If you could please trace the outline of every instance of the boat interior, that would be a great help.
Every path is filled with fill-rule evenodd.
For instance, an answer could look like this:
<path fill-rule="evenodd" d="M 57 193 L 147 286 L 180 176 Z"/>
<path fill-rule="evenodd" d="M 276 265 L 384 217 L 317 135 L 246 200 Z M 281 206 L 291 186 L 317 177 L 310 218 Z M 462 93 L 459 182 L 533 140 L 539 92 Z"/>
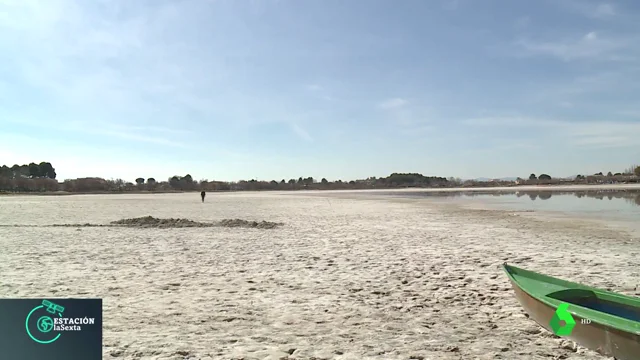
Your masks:
<path fill-rule="evenodd" d="M 548 297 L 565 302 L 612 315 L 633 321 L 640 322 L 640 307 L 609 299 L 609 296 L 602 296 L 605 294 L 600 294 L 591 290 L 579 289 L 569 289 L 565 290 L 559 291 L 546 295 Z"/>

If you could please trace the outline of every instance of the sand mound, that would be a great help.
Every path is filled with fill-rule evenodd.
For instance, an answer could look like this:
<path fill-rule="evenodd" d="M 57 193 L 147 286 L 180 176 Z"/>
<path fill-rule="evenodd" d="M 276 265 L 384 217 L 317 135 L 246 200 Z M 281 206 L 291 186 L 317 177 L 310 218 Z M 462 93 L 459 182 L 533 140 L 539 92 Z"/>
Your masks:
<path fill-rule="evenodd" d="M 278 223 L 265 221 L 258 222 L 254 221 L 250 221 L 239 219 L 225 219 L 220 221 L 219 225 L 226 227 L 245 227 L 250 228 L 271 229 L 283 225 L 282 223 Z"/>
<path fill-rule="evenodd" d="M 162 228 L 173 228 L 196 227 L 213 227 L 217 224 L 198 222 L 182 218 L 173 218 L 163 219 L 150 216 L 144 216 L 146 217 L 130 218 L 113 221 L 109 224 L 114 225 L 128 227 Z"/>
<path fill-rule="evenodd" d="M 263 221 L 259 222 L 240 219 L 223 219 L 222 221 L 215 223 L 208 223 L 193 221 L 188 219 L 178 218 L 161 219 L 150 216 L 125 219 L 111 222 L 110 225 L 130 227 L 159 228 L 173 228 L 196 227 L 214 227 L 218 226 L 227 227 L 239 227 L 248 228 L 271 229 L 284 224 L 275 222 Z"/>
<path fill-rule="evenodd" d="M 151 216 L 144 216 L 146 217 L 129 218 L 113 221 L 108 224 L 94 224 L 90 223 L 76 224 L 29 225 L 21 224 L 6 225 L 8 224 L 0 224 L 0 227 L 74 227 L 78 228 L 87 227 L 117 227 L 140 228 L 155 228 L 159 229 L 174 228 L 195 228 L 218 227 L 248 228 L 265 229 L 272 229 L 285 224 L 266 221 L 257 222 L 240 219 L 224 219 L 218 222 L 211 222 L 213 223 L 195 221 L 183 218 L 168 218 L 164 219 Z"/>

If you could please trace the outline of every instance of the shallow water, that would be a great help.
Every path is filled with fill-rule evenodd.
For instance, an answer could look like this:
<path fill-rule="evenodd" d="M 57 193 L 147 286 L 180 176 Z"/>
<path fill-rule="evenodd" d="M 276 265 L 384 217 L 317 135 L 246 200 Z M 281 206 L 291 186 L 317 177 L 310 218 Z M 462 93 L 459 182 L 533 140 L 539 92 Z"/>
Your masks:
<path fill-rule="evenodd" d="M 584 191 L 551 191 L 531 190 L 529 191 L 454 192 L 424 192 L 420 191 L 383 193 L 390 196 L 413 197 L 423 197 L 435 201 L 453 202 L 479 205 L 493 208 L 520 211 L 531 211 L 544 216 L 549 215 L 573 218 L 584 218 L 604 221 L 615 227 L 622 228 L 640 235 L 640 190 L 633 190 L 617 191 L 612 190 Z"/>

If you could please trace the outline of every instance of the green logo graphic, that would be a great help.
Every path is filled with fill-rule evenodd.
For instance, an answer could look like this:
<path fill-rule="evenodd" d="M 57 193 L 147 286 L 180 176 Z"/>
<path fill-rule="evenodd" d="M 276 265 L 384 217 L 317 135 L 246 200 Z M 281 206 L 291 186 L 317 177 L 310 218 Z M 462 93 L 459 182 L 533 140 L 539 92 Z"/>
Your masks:
<path fill-rule="evenodd" d="M 54 323 L 52 318 L 48 316 L 43 316 L 39 318 L 37 322 L 37 326 L 38 330 L 44 333 L 46 333 L 52 330 L 53 329 L 53 325 Z"/>
<path fill-rule="evenodd" d="M 30 329 L 30 319 L 32 315 L 35 312 L 41 309 L 45 309 L 47 313 L 53 314 L 54 317 L 57 314 L 61 319 L 64 308 L 47 300 L 43 300 L 42 305 L 37 306 L 30 311 L 26 318 L 25 323 L 26 331 L 29 337 L 35 342 L 43 344 L 48 344 L 57 340 L 61 336 L 61 332 L 51 339 L 46 340 L 42 340 L 34 335 Z M 48 315 L 43 315 L 38 318 L 35 328 L 42 334 L 35 334 L 38 335 L 44 335 L 50 332 L 54 329 L 54 321 L 52 317 Z"/>
<path fill-rule="evenodd" d="M 61 306 L 53 303 L 47 300 L 43 300 L 42 305 L 47 307 L 47 312 L 54 314 L 57 312 L 61 315 L 62 312 L 64 312 L 64 307 Z"/>
<path fill-rule="evenodd" d="M 568 311 L 569 303 L 561 303 L 558 307 L 554 315 L 549 324 L 554 333 L 558 336 L 569 336 L 576 324 L 576 323 L 572 316 Z"/>

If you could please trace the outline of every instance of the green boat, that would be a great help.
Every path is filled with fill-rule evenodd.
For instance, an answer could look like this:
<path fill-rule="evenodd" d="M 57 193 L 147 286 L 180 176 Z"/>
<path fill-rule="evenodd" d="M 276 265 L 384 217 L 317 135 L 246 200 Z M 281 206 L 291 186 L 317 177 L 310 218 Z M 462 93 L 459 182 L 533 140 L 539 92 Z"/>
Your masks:
<path fill-rule="evenodd" d="M 511 266 L 504 263 L 503 267 L 509 278 L 518 300 L 530 317 L 547 330 L 552 331 L 550 324 L 559 306 L 566 307 L 575 322 L 567 337 L 583 347 L 593 350 L 605 356 L 613 357 L 618 360 L 640 360 L 640 298 L 623 295 L 567 281 Z"/>

